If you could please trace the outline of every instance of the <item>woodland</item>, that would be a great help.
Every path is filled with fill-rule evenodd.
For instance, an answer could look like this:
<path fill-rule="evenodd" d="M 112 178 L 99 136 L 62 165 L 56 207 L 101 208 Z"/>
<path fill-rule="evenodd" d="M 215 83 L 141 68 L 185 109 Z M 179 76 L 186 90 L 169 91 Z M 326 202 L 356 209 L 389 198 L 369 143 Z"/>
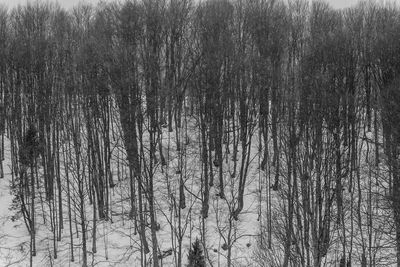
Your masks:
<path fill-rule="evenodd" d="M 328 2 L 301 0 L 130 0 L 117 2 L 82 3 L 68 10 L 56 4 L 41 1 L 29 2 L 14 8 L 0 6 L 0 266 L 229 266 L 362 266 L 400 266 L 400 9 L 395 3 L 366 1 L 345 9 L 333 9 Z"/>

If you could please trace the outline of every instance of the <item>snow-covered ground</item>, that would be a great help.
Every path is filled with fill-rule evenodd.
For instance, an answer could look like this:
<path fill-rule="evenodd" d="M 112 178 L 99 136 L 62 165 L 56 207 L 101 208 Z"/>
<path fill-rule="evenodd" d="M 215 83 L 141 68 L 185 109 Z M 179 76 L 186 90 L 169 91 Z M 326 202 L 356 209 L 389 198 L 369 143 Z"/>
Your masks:
<path fill-rule="evenodd" d="M 196 238 L 201 236 L 203 228 L 206 232 L 206 252 L 211 266 L 226 266 L 228 253 L 227 244 L 230 239 L 232 246 L 232 266 L 264 266 L 267 259 L 269 266 L 279 266 L 282 262 L 282 245 L 279 234 L 284 232 L 287 200 L 284 191 L 271 191 L 273 242 L 272 248 L 261 253 L 258 245 L 260 229 L 267 227 L 265 210 L 267 201 L 265 172 L 260 169 L 260 158 L 258 152 L 257 136 L 254 136 L 250 156 L 250 164 L 245 189 L 244 208 L 237 221 L 232 219 L 230 211 L 237 201 L 238 177 L 232 177 L 233 165 L 232 154 L 224 153 L 224 179 L 226 200 L 218 197 L 218 176 L 214 177 L 214 186 L 210 189 L 209 214 L 202 228 L 201 203 L 201 166 L 199 136 L 191 134 L 182 151 L 186 151 L 182 176 L 185 182 L 186 208 L 180 210 L 180 217 L 174 207 L 179 201 L 179 185 L 178 160 L 174 132 L 164 131 L 162 140 L 167 166 L 157 165 L 156 169 L 154 187 L 157 218 L 160 228 L 157 234 L 160 255 L 165 254 L 161 262 L 163 266 L 174 266 L 176 261 L 177 236 L 182 233 L 182 259 L 185 266 L 189 249 Z M 360 170 L 361 188 L 353 187 L 353 193 L 344 193 L 344 207 L 346 242 L 352 245 L 352 262 L 354 267 L 359 265 L 363 254 L 377 266 L 389 266 L 395 263 L 394 248 L 392 235 L 391 212 L 388 200 L 385 179 L 385 167 L 382 163 L 380 174 L 372 171 L 373 153 L 365 154 L 367 150 L 366 143 L 359 147 L 363 162 Z M 85 209 L 88 261 L 89 266 L 140 266 L 141 256 L 139 235 L 135 230 L 135 221 L 129 218 L 130 205 L 129 198 L 129 180 L 125 169 L 121 179 L 114 188 L 110 189 L 110 220 L 97 221 L 96 245 L 97 251 L 93 252 L 93 209 L 86 198 Z M 33 260 L 34 266 L 81 266 L 82 252 L 82 233 L 79 225 L 78 198 L 75 181 L 71 179 L 72 202 L 72 223 L 74 262 L 72 262 L 70 230 L 70 224 L 68 217 L 66 173 L 62 173 L 62 188 L 64 217 L 60 241 L 53 237 L 52 224 L 49 220 L 51 209 L 46 201 L 36 201 L 37 253 Z M 16 211 L 11 209 L 13 198 L 10 187 L 12 177 L 11 172 L 10 143 L 6 138 L 4 167 L 5 177 L 0 180 L 0 266 L 29 266 L 29 234 L 22 218 L 13 219 Z M 332 223 L 332 235 L 327 257 L 322 260 L 323 266 L 336 266 L 341 256 L 342 235 L 341 228 Z M 116 144 L 113 156 L 120 157 L 125 153 L 121 144 Z M 115 157 L 112 162 L 114 178 L 117 174 Z M 39 188 L 37 198 L 44 198 L 44 190 Z M 146 257 L 146 265 L 151 266 L 151 252 Z M 281 187 L 285 188 L 285 177 L 281 176 Z M 150 244 L 150 230 L 147 226 L 146 235 Z M 349 183 L 347 179 L 343 185 L 348 191 Z M 239 150 L 237 164 L 241 163 Z M 74 166 L 61 166 L 72 170 Z M 194 134 L 195 128 L 188 131 Z M 368 220 L 372 220 L 373 224 L 369 225 Z M 282 164 L 286 161 L 282 155 Z M 381 184 L 375 184 L 378 178 Z M 352 184 L 356 184 L 355 176 Z"/>
<path fill-rule="evenodd" d="M 180 222 L 173 205 L 179 201 L 179 175 L 176 171 L 178 164 L 176 148 L 176 144 L 172 141 L 174 134 L 166 131 L 162 145 L 170 149 L 164 153 L 169 165 L 162 167 L 158 165 L 154 186 L 156 194 L 155 201 L 157 212 L 157 222 L 161 225 L 157 235 L 160 253 L 171 251 L 176 244 L 180 223 L 183 236 L 183 251 L 182 260 L 184 265 L 187 260 L 187 255 L 192 242 L 201 235 L 202 229 L 200 179 L 200 159 L 198 153 L 199 146 L 194 135 L 186 149 L 187 151 L 186 165 L 184 169 L 186 208 L 181 210 Z M 229 170 L 232 161 L 230 155 L 225 155 L 225 160 L 228 164 L 224 174 L 227 185 L 225 187 L 226 199 L 222 200 L 217 195 L 218 191 L 217 176 L 214 178 L 215 184 L 210 191 L 210 201 L 209 216 L 205 222 L 206 240 L 208 257 L 212 263 L 221 266 L 226 265 L 227 250 L 225 246 L 228 238 L 234 240 L 232 247 L 232 262 L 239 266 L 248 266 L 251 261 L 251 257 L 258 229 L 257 219 L 259 206 L 257 202 L 257 185 L 254 181 L 258 171 L 254 168 L 250 170 L 245 196 L 245 206 L 237 222 L 229 216 L 228 205 L 232 206 L 236 198 L 237 191 L 235 183 L 229 184 L 230 177 Z M 86 203 L 85 217 L 87 221 L 88 249 L 88 265 L 93 266 L 140 266 L 140 239 L 135 230 L 134 220 L 129 219 L 129 179 L 123 179 L 110 192 L 110 221 L 97 221 L 96 245 L 97 251 L 93 254 L 92 223 L 93 214 L 91 205 Z M 77 206 L 78 194 L 71 183 L 73 215 L 72 230 L 74 238 L 74 262 L 71 261 L 70 241 L 67 200 L 63 200 L 64 219 L 60 242 L 55 240 L 57 257 L 55 260 L 54 239 L 52 231 L 52 225 L 49 220 L 50 208 L 49 203 L 42 199 L 36 202 L 36 239 L 37 255 L 33 259 L 33 266 L 81 266 L 81 231 Z M 6 138 L 5 147 L 5 177 L 0 180 L 0 237 L 0 266 L 29 266 L 29 244 L 30 238 L 22 217 L 12 220 L 17 211 L 11 209 L 13 197 L 10 187 L 12 178 L 11 173 L 10 144 Z M 174 253 L 162 259 L 163 266 L 174 266 Z M 63 188 L 62 193 L 66 199 L 67 186 L 64 173 L 62 177 Z M 44 189 L 38 188 L 37 197 L 44 198 Z M 151 265 L 151 252 L 147 257 L 147 263 Z M 146 233 L 150 243 L 150 232 L 148 228 Z M 123 155 L 123 148 L 119 147 L 120 151 Z M 69 166 L 61 166 L 64 170 Z M 174 193 L 169 195 L 168 190 Z"/>

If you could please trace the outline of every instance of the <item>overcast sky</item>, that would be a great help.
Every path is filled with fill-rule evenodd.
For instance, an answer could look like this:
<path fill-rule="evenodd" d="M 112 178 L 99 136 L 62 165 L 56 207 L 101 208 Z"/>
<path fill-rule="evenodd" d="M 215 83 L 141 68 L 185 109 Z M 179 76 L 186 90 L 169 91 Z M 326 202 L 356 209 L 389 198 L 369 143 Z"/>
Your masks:
<path fill-rule="evenodd" d="M 330 0 L 326 1 L 328 2 L 335 8 L 342 8 L 349 7 L 353 5 L 359 1 L 357 0 Z M 78 3 L 82 1 L 83 0 L 43 0 L 45 1 L 54 2 L 58 1 L 60 4 L 66 8 L 69 8 L 76 5 Z M 0 3 L 6 5 L 10 7 L 13 7 L 19 4 L 24 4 L 28 1 L 31 1 L 29 0 L 0 0 Z M 87 2 L 96 3 L 100 0 L 86 0 Z M 386 0 L 377 0 L 377 2 L 384 1 Z M 399 3 L 400 3 L 400 0 L 394 0 Z"/>
<path fill-rule="evenodd" d="M 57 2 L 62 6 L 66 8 L 68 8 L 72 7 L 76 5 L 80 2 L 82 2 L 82 0 L 41 0 L 44 2 Z M 0 0 L 0 3 L 8 6 L 11 7 L 17 6 L 19 4 L 24 4 L 28 2 L 35 2 L 32 0 Z M 85 2 L 96 3 L 99 1 L 97 0 L 85 0 Z"/>

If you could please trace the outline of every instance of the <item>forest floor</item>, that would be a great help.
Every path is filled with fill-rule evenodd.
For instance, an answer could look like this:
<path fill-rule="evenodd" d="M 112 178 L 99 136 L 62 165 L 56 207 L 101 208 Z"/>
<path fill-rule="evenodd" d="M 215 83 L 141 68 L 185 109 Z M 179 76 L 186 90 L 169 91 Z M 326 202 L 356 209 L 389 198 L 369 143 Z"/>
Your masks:
<path fill-rule="evenodd" d="M 260 230 L 265 228 L 266 220 L 265 212 L 268 198 L 266 173 L 260 170 L 260 161 L 256 136 L 252 145 L 245 189 L 244 206 L 238 221 L 232 219 L 231 212 L 237 200 L 237 178 L 232 177 L 235 162 L 230 153 L 224 153 L 224 180 L 225 200 L 218 197 L 218 177 L 215 173 L 214 184 L 210 191 L 209 214 L 202 228 L 201 203 L 201 161 L 199 154 L 199 136 L 190 135 L 182 156 L 184 166 L 179 166 L 174 133 L 165 131 L 162 142 L 167 166 L 157 165 L 154 182 L 155 202 L 159 227 L 157 234 L 160 255 L 164 255 L 162 259 L 162 266 L 175 266 L 177 254 L 177 236 L 182 233 L 182 264 L 186 265 L 188 252 L 191 245 L 205 230 L 207 262 L 215 266 L 226 266 L 228 253 L 227 244 L 231 239 L 232 249 L 231 254 L 233 266 L 260 266 L 260 260 L 276 261 L 273 266 L 279 266 L 282 259 L 282 243 L 276 241 L 283 232 L 286 204 L 284 191 L 271 192 L 270 199 L 272 203 L 271 226 L 274 235 L 272 249 L 265 253 L 257 253 Z M 336 266 L 341 256 L 341 245 L 345 236 L 345 243 L 350 245 L 353 266 L 358 266 L 364 256 L 376 266 L 395 266 L 393 230 L 390 207 L 387 196 L 388 192 L 384 165 L 379 174 L 372 171 L 373 153 L 368 153 L 368 142 L 364 142 L 364 146 L 360 146 L 360 154 L 365 162 L 360 165 L 359 175 L 343 183 L 344 190 L 353 190 L 344 195 L 343 203 L 345 228 L 332 223 L 332 237 L 328 255 L 323 261 L 323 266 Z M 97 220 L 95 239 L 93 237 L 93 206 L 86 200 L 85 204 L 88 262 L 89 266 L 140 266 L 141 255 L 139 234 L 135 230 L 135 221 L 129 218 L 130 206 L 129 179 L 124 168 L 122 172 L 121 178 L 110 191 L 110 210 L 108 220 Z M 58 242 L 51 227 L 55 222 L 49 221 L 52 206 L 46 201 L 36 201 L 37 253 L 33 260 L 34 266 L 81 266 L 82 254 L 82 239 L 75 181 L 71 186 L 72 223 L 69 221 L 67 201 L 63 199 L 63 228 Z M 14 197 L 10 188 L 12 178 L 11 167 L 10 144 L 6 137 L 5 145 L 4 178 L 0 179 L 0 266 L 29 266 L 30 237 L 22 217 L 15 216 L 17 211 L 11 208 Z M 183 177 L 185 186 L 185 209 L 179 209 L 179 180 Z M 123 146 L 116 144 L 114 152 L 116 158 L 125 156 Z M 67 197 L 66 175 L 62 174 L 62 190 L 63 198 Z M 146 257 L 146 266 L 152 266 L 151 252 Z M 44 190 L 39 187 L 37 198 L 44 198 Z M 74 263 L 72 260 L 70 231 L 72 233 Z M 150 232 L 147 226 L 146 235 L 151 247 Z M 118 168 L 113 168 L 113 176 L 117 177 Z M 241 157 L 239 151 L 236 163 L 240 165 Z M 282 175 L 282 187 L 285 187 L 285 177 Z M 64 171 L 72 166 L 63 166 Z M 240 167 L 236 166 L 236 177 Z M 177 169 L 182 169 L 184 173 L 179 173 Z M 336 219 L 333 212 L 332 222 Z"/>
<path fill-rule="evenodd" d="M 167 137 L 162 144 L 171 152 L 166 154 L 168 165 L 163 167 L 159 166 L 155 181 L 155 200 L 157 212 L 157 218 L 160 228 L 157 235 L 160 254 L 166 254 L 162 261 L 162 266 L 174 266 L 175 249 L 177 240 L 176 235 L 180 228 L 184 237 L 182 244 L 182 262 L 186 264 L 188 252 L 192 242 L 201 235 L 202 227 L 199 159 L 195 156 L 198 149 L 195 140 L 191 140 L 191 145 L 187 149 L 186 167 L 184 168 L 186 209 L 181 209 L 180 219 L 174 206 L 178 200 L 178 194 L 179 176 L 176 171 L 178 167 L 178 161 L 173 148 L 176 144 L 168 143 Z M 252 266 L 252 255 L 259 229 L 258 214 L 259 208 L 256 178 L 259 174 L 257 169 L 250 167 L 244 202 L 245 206 L 237 222 L 230 217 L 228 207 L 232 205 L 236 195 L 234 185 L 227 184 L 225 188 L 227 196 L 225 200 L 221 199 L 217 196 L 218 190 L 217 177 L 215 177 L 216 185 L 210 189 L 210 202 L 209 215 L 205 223 L 207 250 L 209 260 L 216 266 L 225 266 L 227 254 L 226 244 L 228 237 L 234 241 L 232 245 L 232 262 L 237 266 Z M 118 182 L 116 186 L 110 191 L 110 218 L 106 220 L 97 220 L 96 237 L 96 253 L 93 252 L 93 216 L 92 205 L 86 204 L 85 215 L 87 222 L 88 265 L 93 266 L 140 266 L 140 237 L 135 231 L 134 220 L 129 219 L 129 178 Z M 77 208 L 73 208 L 72 225 L 74 253 L 74 262 L 71 262 L 71 246 L 70 232 L 66 200 L 63 203 L 63 226 L 60 242 L 53 234 L 52 228 L 53 222 L 49 221 L 51 208 L 47 201 L 36 201 L 36 242 L 37 254 L 33 259 L 33 266 L 81 266 L 82 250 L 81 246 L 82 238 Z M 10 188 L 12 179 L 11 168 L 10 143 L 6 137 L 5 142 L 4 178 L 0 179 L 0 266 L 29 266 L 30 237 L 22 217 L 15 216 L 17 211 L 11 208 L 14 196 Z M 37 198 L 44 198 L 44 190 L 39 187 Z M 64 174 L 63 178 L 63 197 L 66 197 L 66 186 Z M 146 256 L 148 265 L 152 266 L 151 253 Z M 72 207 L 77 206 L 75 194 L 72 200 Z M 148 228 L 145 233 L 150 237 L 150 232 Z"/>

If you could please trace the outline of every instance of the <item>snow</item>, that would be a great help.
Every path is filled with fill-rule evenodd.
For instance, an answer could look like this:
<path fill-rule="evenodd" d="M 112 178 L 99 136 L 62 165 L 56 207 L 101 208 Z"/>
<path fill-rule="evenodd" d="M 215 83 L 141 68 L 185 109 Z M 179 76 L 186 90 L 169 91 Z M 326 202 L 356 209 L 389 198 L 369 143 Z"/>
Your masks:
<path fill-rule="evenodd" d="M 135 266 L 140 265 L 140 242 L 139 235 L 134 233 L 134 221 L 128 218 L 129 208 L 129 189 L 128 178 L 117 184 L 111 191 L 111 221 L 97 221 L 97 253 L 92 253 L 92 207 L 86 202 L 85 216 L 87 220 L 88 252 L 88 264 L 94 266 Z M 242 265 L 248 264 L 252 252 L 252 246 L 255 242 L 254 238 L 257 233 L 257 205 L 254 196 L 256 189 L 249 186 L 245 201 L 245 206 L 242 213 L 237 221 L 232 220 L 232 227 L 229 234 L 228 222 L 229 218 L 227 205 L 233 205 L 236 197 L 235 189 L 226 184 L 225 189 L 229 200 L 222 200 L 217 196 L 218 190 L 217 177 L 214 177 L 215 184 L 210 193 L 210 205 L 209 216 L 206 221 L 206 232 L 207 252 L 211 261 L 223 263 L 226 259 L 227 251 L 222 248 L 229 235 L 237 240 L 232 247 L 233 262 Z M 167 135 L 170 135 L 170 152 L 165 150 L 168 166 L 164 167 L 158 166 L 155 183 L 157 218 L 160 227 L 157 236 L 161 252 L 171 250 L 177 240 L 170 234 L 179 230 L 179 219 L 175 215 L 172 206 L 179 201 L 179 177 L 176 173 L 178 166 L 176 144 L 172 141 L 173 133 L 165 133 L 163 146 L 168 147 Z M 29 266 L 29 235 L 22 218 L 12 222 L 11 218 L 15 212 L 10 209 L 13 197 L 10 190 L 11 179 L 10 144 L 7 138 L 4 165 L 6 170 L 4 179 L 0 179 L 0 211 L 1 231 L 0 266 Z M 69 227 L 67 211 L 67 200 L 63 202 L 64 216 L 64 227 L 61 237 L 61 241 L 56 241 L 57 253 L 57 259 L 54 258 L 53 244 L 54 240 L 49 221 L 44 222 L 41 214 L 45 213 L 48 219 L 50 210 L 47 201 L 42 207 L 37 200 L 36 218 L 37 222 L 37 256 L 33 258 L 34 266 L 66 265 L 71 266 L 81 266 L 81 228 L 73 226 L 75 262 L 71 262 Z M 181 224 L 184 235 L 182 260 L 185 265 L 190 244 L 201 235 L 201 215 L 200 172 L 197 137 L 191 135 L 186 165 L 185 182 L 186 209 L 181 210 Z M 163 266 L 174 266 L 174 254 L 163 258 Z M 171 190 L 175 193 L 173 198 L 167 194 L 167 178 L 172 186 Z M 65 173 L 63 179 L 63 197 L 66 197 Z M 79 199 L 75 191 L 72 204 Z M 44 196 L 44 189 L 40 189 L 37 194 Z M 123 155 L 123 147 L 117 147 L 115 153 L 120 149 Z M 227 170 L 225 175 L 227 180 L 230 176 Z M 230 161 L 230 156 L 226 154 L 226 160 Z M 75 185 L 71 184 L 72 193 Z M 150 237 L 149 228 L 146 236 Z M 67 166 L 61 166 L 64 171 Z M 151 253 L 146 257 L 151 258 Z M 252 183 L 250 178 L 248 183 Z"/>
<path fill-rule="evenodd" d="M 267 185 L 266 173 L 259 168 L 260 161 L 258 153 L 258 136 L 254 136 L 251 149 L 251 160 L 245 190 L 244 208 L 237 221 L 231 219 L 229 210 L 236 204 L 238 180 L 230 175 L 233 171 L 232 154 L 224 154 L 224 178 L 226 199 L 218 198 L 218 176 L 214 177 L 214 185 L 210 191 L 210 202 L 209 217 L 205 220 L 206 252 L 214 266 L 227 266 L 227 255 L 226 244 L 228 239 L 234 240 L 232 247 L 232 261 L 234 266 L 247 266 L 264 265 L 266 260 L 273 266 L 282 264 L 283 249 L 279 234 L 284 232 L 287 201 L 283 190 L 271 193 L 272 209 L 271 213 L 273 234 L 271 249 L 257 250 L 261 229 L 266 229 L 266 215 Z M 167 255 L 162 261 L 163 266 L 174 266 L 175 250 L 171 256 L 167 254 L 176 244 L 180 224 L 183 235 L 182 252 L 183 266 L 186 262 L 188 251 L 192 242 L 201 235 L 202 229 L 200 184 L 201 178 L 201 160 L 199 154 L 199 136 L 195 134 L 195 125 L 189 125 L 190 142 L 182 145 L 186 152 L 186 172 L 182 173 L 185 180 L 186 209 L 181 209 L 181 221 L 176 215 L 177 210 L 172 207 L 179 202 L 179 183 L 180 175 L 176 173 L 179 164 L 174 132 L 170 133 L 165 129 L 162 142 L 166 160 L 170 163 L 166 166 L 157 165 L 154 186 L 156 194 L 155 202 L 157 214 L 157 222 L 161 225 L 157 235 L 160 253 Z M 373 167 L 375 154 L 369 149 L 368 156 L 366 151 L 369 143 L 360 135 L 360 153 L 362 160 L 360 172 L 361 188 L 353 188 L 353 194 L 344 194 L 344 208 L 346 239 L 347 244 L 353 237 L 353 249 L 352 262 L 355 267 L 360 263 L 363 248 L 372 248 L 366 255 L 373 255 L 376 266 L 394 266 L 395 253 L 392 232 L 391 211 L 387 195 L 386 166 L 382 161 L 378 174 Z M 92 220 L 93 216 L 92 207 L 86 198 L 85 217 L 87 221 L 87 242 L 88 262 L 89 266 L 140 266 L 140 236 L 135 231 L 134 221 L 129 218 L 129 182 L 125 172 L 123 178 L 111 191 L 110 204 L 111 209 L 110 220 L 97 221 L 97 252 L 93 253 Z M 0 266 L 29 266 L 29 236 L 22 218 L 12 221 L 15 211 L 10 210 L 13 198 L 10 191 L 11 175 L 10 143 L 6 138 L 4 163 L 5 176 L 0 182 Z M 81 240 L 81 228 L 75 226 L 75 220 L 79 220 L 78 209 L 72 209 L 75 262 L 71 262 L 71 257 L 67 201 L 63 201 L 64 223 L 60 241 L 55 241 L 57 250 L 57 259 L 55 259 L 53 246 L 54 240 L 50 222 L 43 222 L 43 213 L 49 214 L 50 210 L 47 201 L 42 207 L 37 200 L 37 255 L 34 259 L 34 266 L 81 266 L 82 253 Z M 323 263 L 329 266 L 337 263 L 341 255 L 341 228 L 333 223 L 332 236 L 327 257 L 323 258 Z M 122 144 L 116 144 L 114 151 L 112 165 L 116 166 L 115 159 L 125 154 Z M 73 193 L 72 206 L 77 205 L 77 184 L 74 177 L 71 181 L 71 189 Z M 63 173 L 63 197 L 66 197 L 66 179 Z M 282 189 L 286 186 L 286 176 L 281 176 Z M 350 183 L 347 178 L 342 185 L 347 191 Z M 373 232 L 368 226 L 369 217 L 373 220 Z M 358 200 L 361 195 L 360 216 L 356 215 L 358 211 Z M 151 266 L 151 253 L 146 256 L 148 266 Z M 375 140 L 372 133 L 365 134 L 369 140 Z M 150 244 L 150 232 L 147 226 L 146 235 Z M 373 202 L 372 211 L 368 209 L 368 201 Z M 281 155 L 282 166 L 285 165 L 285 155 Z M 62 165 L 62 169 L 68 168 L 73 169 L 74 165 L 66 166 Z M 315 181 L 315 174 L 311 173 L 311 181 Z M 239 150 L 237 163 L 239 164 L 241 152 Z M 115 178 L 118 171 L 114 167 L 113 172 Z M 44 196 L 43 188 L 37 194 Z M 353 187 L 356 182 L 356 177 L 353 177 Z M 336 219 L 333 212 L 332 223 Z M 272 167 L 270 175 L 274 176 Z M 380 185 L 374 185 L 379 180 Z M 282 172 L 286 172 L 284 166 Z"/>

